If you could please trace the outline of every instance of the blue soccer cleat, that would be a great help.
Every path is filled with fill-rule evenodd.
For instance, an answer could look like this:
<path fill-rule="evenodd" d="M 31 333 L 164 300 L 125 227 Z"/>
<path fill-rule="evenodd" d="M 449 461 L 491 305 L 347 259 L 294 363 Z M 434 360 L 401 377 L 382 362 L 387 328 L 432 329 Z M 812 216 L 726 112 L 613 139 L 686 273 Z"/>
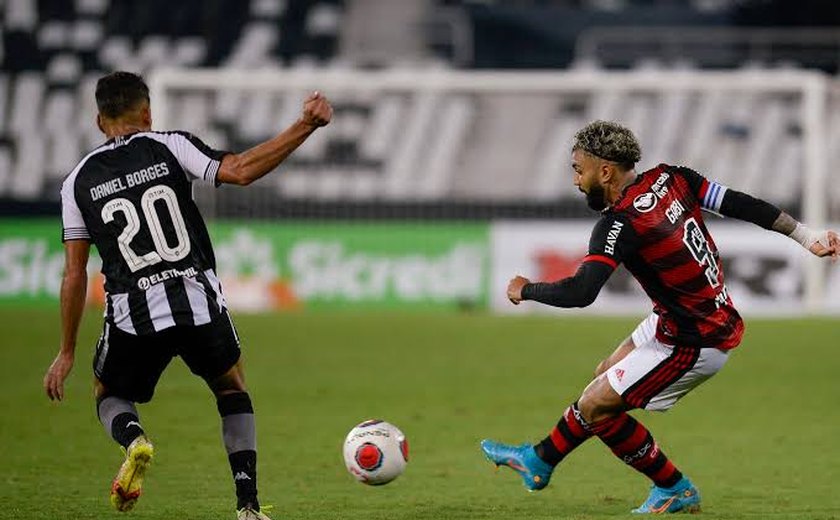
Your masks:
<path fill-rule="evenodd" d="M 700 513 L 700 495 L 698 490 L 691 482 L 688 478 L 684 477 L 676 484 L 670 488 L 662 488 L 655 486 L 652 487 L 649 497 L 639 508 L 632 510 L 632 513 L 641 514 L 690 513 Z"/>
<path fill-rule="evenodd" d="M 508 445 L 489 440 L 482 440 L 481 448 L 487 458 L 498 467 L 502 465 L 508 466 L 515 471 L 522 477 L 524 485 L 529 491 L 536 491 L 545 488 L 549 482 L 553 467 L 538 457 L 532 445 L 526 443 L 518 446 Z"/>

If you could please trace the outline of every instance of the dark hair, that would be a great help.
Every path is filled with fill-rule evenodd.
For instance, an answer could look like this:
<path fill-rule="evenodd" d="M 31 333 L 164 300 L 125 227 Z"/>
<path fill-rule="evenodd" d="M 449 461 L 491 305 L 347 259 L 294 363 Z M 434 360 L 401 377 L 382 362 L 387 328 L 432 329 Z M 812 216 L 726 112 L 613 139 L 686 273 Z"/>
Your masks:
<path fill-rule="evenodd" d="M 140 75 L 123 71 L 117 71 L 102 77 L 98 80 L 95 94 L 97 106 L 100 114 L 105 117 L 112 119 L 118 118 L 136 107 L 143 101 L 149 102 L 149 89 Z"/>
<path fill-rule="evenodd" d="M 614 122 L 597 120 L 589 124 L 577 132 L 574 138 L 573 150 L 580 149 L 602 159 L 617 163 L 626 169 L 631 169 L 641 158 L 640 146 L 636 138 L 628 128 Z"/>

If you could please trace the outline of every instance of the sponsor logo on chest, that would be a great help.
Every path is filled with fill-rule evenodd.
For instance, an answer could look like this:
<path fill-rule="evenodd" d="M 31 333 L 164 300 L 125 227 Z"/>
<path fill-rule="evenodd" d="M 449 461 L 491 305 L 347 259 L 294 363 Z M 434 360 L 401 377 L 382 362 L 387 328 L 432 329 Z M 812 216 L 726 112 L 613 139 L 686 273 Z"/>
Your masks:
<path fill-rule="evenodd" d="M 667 209 L 666 208 L 665 214 L 671 224 L 676 223 L 679 218 L 685 211 L 684 207 L 681 203 L 679 199 L 675 199 Z"/>
<path fill-rule="evenodd" d="M 633 205 L 635 209 L 641 213 L 646 213 L 650 211 L 655 207 L 657 203 L 657 199 L 655 195 L 651 192 L 647 192 L 637 196 L 634 200 Z"/>
<path fill-rule="evenodd" d="M 658 178 L 651 186 L 650 191 L 641 194 L 636 197 L 633 202 L 634 208 L 641 213 L 646 213 L 652 210 L 656 207 L 658 200 L 664 198 L 668 191 L 668 187 L 664 185 L 670 176 L 667 172 L 662 172 Z"/>
<path fill-rule="evenodd" d="M 659 200 L 664 198 L 668 194 L 669 188 L 665 184 L 670 177 L 668 173 L 662 172 L 655 182 L 651 185 L 650 190 L 637 196 L 633 201 L 633 205 L 636 210 L 641 213 L 648 213 L 656 207 Z M 674 198 L 665 211 L 665 215 L 671 224 L 675 224 L 681 215 L 685 213 L 686 209 L 679 199 Z"/>

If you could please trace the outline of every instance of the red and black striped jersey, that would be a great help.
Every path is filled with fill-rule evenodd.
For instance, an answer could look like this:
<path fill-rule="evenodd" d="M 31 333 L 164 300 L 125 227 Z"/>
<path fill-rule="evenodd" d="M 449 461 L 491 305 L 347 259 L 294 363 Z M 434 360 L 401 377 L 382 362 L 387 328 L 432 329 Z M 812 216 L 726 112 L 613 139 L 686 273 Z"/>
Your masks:
<path fill-rule="evenodd" d="M 704 223 L 701 209 L 718 212 L 727 189 L 687 168 L 662 164 L 641 174 L 624 191 L 619 199 L 605 211 L 593 230 L 586 262 L 599 262 L 615 268 L 622 262 L 654 302 L 654 312 L 659 315 L 657 337 L 667 344 L 728 349 L 736 347 L 740 342 L 744 329 L 743 321 L 733 305 L 724 282 L 724 273 L 716 246 Z"/>

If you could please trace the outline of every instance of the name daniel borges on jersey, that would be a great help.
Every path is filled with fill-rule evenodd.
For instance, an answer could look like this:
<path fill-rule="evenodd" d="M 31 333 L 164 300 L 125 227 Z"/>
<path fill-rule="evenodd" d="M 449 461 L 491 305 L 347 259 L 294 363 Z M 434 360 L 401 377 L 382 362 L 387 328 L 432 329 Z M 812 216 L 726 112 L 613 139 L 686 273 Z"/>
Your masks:
<path fill-rule="evenodd" d="M 166 162 L 161 162 L 145 168 L 138 170 L 124 176 L 125 182 L 123 182 L 123 177 L 118 177 L 92 187 L 90 190 L 92 201 L 120 192 L 131 187 L 155 180 L 162 177 L 169 175 L 169 170 Z"/>

